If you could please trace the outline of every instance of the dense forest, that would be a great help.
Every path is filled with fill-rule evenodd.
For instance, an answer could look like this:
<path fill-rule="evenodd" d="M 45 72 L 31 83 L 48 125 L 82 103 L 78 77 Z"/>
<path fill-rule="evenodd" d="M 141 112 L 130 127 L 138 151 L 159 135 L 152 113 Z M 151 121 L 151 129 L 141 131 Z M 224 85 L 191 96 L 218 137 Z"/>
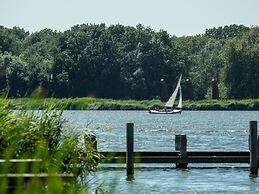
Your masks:
<path fill-rule="evenodd" d="M 211 98 L 211 82 L 213 78 L 218 83 L 220 98 L 229 99 L 259 98 L 259 27 L 248 27 L 241 25 L 233 25 L 208 29 L 202 35 L 175 37 L 162 30 L 157 32 L 150 28 L 140 25 L 134 27 L 119 25 L 112 25 L 108 27 L 103 24 L 84 24 L 75 26 L 64 32 L 59 32 L 47 29 L 32 33 L 18 27 L 8 28 L 0 25 L 0 97 L 83 97 L 87 96 L 118 99 L 149 99 L 158 98 L 161 93 L 161 79 L 165 79 L 169 91 L 173 91 L 180 74 L 184 74 L 182 84 L 184 97 L 188 99 L 187 93 L 188 85 L 193 85 L 193 99 L 202 99 Z"/>

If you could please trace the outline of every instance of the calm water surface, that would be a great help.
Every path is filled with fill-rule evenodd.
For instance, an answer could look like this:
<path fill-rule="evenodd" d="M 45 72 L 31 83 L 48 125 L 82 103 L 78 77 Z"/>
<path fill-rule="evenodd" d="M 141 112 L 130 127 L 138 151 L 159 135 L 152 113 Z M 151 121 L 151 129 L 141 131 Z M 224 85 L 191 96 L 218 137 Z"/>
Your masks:
<path fill-rule="evenodd" d="M 125 133 L 126 123 L 130 122 L 134 122 L 135 150 L 156 150 L 167 151 L 174 150 L 174 136 L 177 134 L 186 134 L 188 139 L 187 150 L 248 150 L 248 137 L 249 121 L 254 120 L 259 120 L 259 111 L 185 111 L 181 114 L 173 115 L 156 115 L 148 114 L 147 111 L 65 111 L 64 116 L 68 121 L 67 125 L 78 131 L 87 128 L 96 134 L 98 143 L 98 150 L 125 150 Z M 120 171 L 103 170 L 90 175 L 87 182 L 89 183 L 91 192 L 100 186 L 105 190 L 111 190 L 115 193 L 259 193 L 259 178 L 255 179 L 249 177 L 249 173 L 246 168 L 230 169 L 205 169 L 191 168 L 187 170 L 163 169 L 144 169 L 136 170 L 134 180 L 127 182 L 124 170 Z M 240 166 L 236 163 L 235 166 Z"/>

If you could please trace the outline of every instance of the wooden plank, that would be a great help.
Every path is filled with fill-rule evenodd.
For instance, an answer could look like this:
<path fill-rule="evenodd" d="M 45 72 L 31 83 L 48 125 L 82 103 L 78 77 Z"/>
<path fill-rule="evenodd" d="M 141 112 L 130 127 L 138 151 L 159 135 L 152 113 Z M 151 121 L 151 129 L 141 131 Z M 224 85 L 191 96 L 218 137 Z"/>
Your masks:
<path fill-rule="evenodd" d="M 0 159 L 0 168 L 2 172 L 4 169 L 8 169 L 8 172 L 21 172 L 23 173 L 27 172 L 28 173 L 33 171 L 33 166 L 36 168 L 34 169 L 38 168 L 38 170 L 42 162 L 42 159 L 9 159 L 11 160 Z"/>
<path fill-rule="evenodd" d="M 0 164 L 5 163 L 18 163 L 16 164 L 23 163 L 31 163 L 38 162 L 42 162 L 42 159 L 12 159 L 8 160 L 4 159 L 0 159 Z"/>
<path fill-rule="evenodd" d="M 140 157 L 135 157 L 134 160 L 135 163 L 246 163 L 248 164 L 250 160 L 248 156 L 188 156 L 188 158 L 182 158 L 178 156 L 162 156 L 164 157 L 158 156 L 142 156 Z M 125 163 L 126 159 L 126 157 L 112 157 L 102 161 L 102 163 Z"/>
<path fill-rule="evenodd" d="M 249 156 L 251 152 L 247 151 L 187 151 L 187 156 Z M 181 152 L 177 151 L 172 151 L 168 152 L 162 151 L 135 151 L 134 154 L 135 157 L 140 156 L 179 156 Z M 105 157 L 126 157 L 126 152 L 122 151 L 108 151 L 110 152 L 100 151 L 102 152 L 98 152 Z"/>
<path fill-rule="evenodd" d="M 145 157 L 147 158 L 141 158 L 139 161 L 142 163 L 249 163 L 249 157 L 223 157 L 225 156 L 219 157 L 221 156 L 213 157 L 207 157 L 201 156 L 203 157 L 193 156 L 195 157 L 181 158 L 173 157 L 155 158 L 151 158 Z"/>
<path fill-rule="evenodd" d="M 8 187 L 13 187 L 17 185 L 18 181 L 22 179 L 25 184 L 27 184 L 36 179 L 37 179 L 43 184 L 45 184 L 48 179 L 51 178 L 59 178 L 64 182 L 69 182 L 73 180 L 74 176 L 73 174 L 55 174 L 41 173 L 37 174 L 25 173 L 21 174 L 15 173 L 11 173 L 7 174 L 0 174 L 0 180 L 7 179 L 8 181 Z"/>

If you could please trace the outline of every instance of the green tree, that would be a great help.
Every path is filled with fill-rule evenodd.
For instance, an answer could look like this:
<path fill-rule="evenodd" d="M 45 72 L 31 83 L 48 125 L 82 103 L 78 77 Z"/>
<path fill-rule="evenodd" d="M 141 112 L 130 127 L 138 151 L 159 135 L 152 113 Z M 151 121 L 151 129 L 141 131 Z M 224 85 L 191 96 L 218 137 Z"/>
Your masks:
<path fill-rule="evenodd" d="M 229 97 L 234 98 L 259 98 L 259 91 L 256 89 L 259 83 L 259 46 L 258 48 L 259 42 L 259 28 L 255 27 L 249 32 L 245 34 L 241 38 L 236 38 L 229 42 L 228 53 L 228 65 L 226 68 L 226 75 L 225 79 L 227 84 Z"/>
<path fill-rule="evenodd" d="M 119 71 L 115 56 L 116 56 L 116 50 L 110 36 L 107 32 L 104 24 L 99 25 L 87 25 L 75 26 L 63 34 L 59 40 L 58 51 L 57 55 L 55 57 L 55 62 L 52 70 L 54 77 L 54 82 L 56 85 L 60 85 L 55 79 L 60 74 L 67 74 L 69 83 L 67 90 L 67 95 L 72 96 L 84 96 L 93 94 L 102 97 L 114 97 L 112 93 L 113 93 L 119 80 Z M 56 96 L 60 96 L 57 92 Z M 55 86 L 54 90 L 56 90 Z"/>
<path fill-rule="evenodd" d="M 13 54 L 14 55 L 18 55 L 21 53 L 23 46 L 24 39 L 29 35 L 29 32 L 28 32 L 21 28 L 15 27 L 14 27 L 11 29 L 0 26 L 0 53 L 3 53 L 8 52 Z"/>
<path fill-rule="evenodd" d="M 232 25 L 221 27 L 209 29 L 206 29 L 205 35 L 211 38 L 218 39 L 226 39 L 238 36 L 240 36 L 244 33 L 249 31 L 250 29 L 250 28 L 243 25 L 239 25 L 234 24 Z"/>
<path fill-rule="evenodd" d="M 3 56 L 4 66 L 5 64 L 6 78 L 6 84 L 7 96 L 10 97 L 22 97 L 27 95 L 35 88 L 36 82 L 36 72 L 34 72 L 34 69 L 30 68 L 30 65 L 23 61 L 18 57 L 9 55 Z"/>

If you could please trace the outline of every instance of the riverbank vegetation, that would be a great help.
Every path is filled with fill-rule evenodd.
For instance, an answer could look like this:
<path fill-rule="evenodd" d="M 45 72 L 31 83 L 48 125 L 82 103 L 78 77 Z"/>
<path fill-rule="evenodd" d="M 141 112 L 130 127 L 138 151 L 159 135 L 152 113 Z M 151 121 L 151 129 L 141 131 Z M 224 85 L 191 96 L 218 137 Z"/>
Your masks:
<path fill-rule="evenodd" d="M 90 146 L 85 146 L 82 140 L 82 136 L 70 132 L 67 135 L 63 126 L 64 120 L 62 116 L 62 110 L 47 109 L 39 114 L 33 114 L 32 112 L 22 111 L 12 111 L 4 106 L 0 106 L 0 158 L 5 160 L 14 159 L 41 159 L 42 163 L 37 163 L 32 165 L 30 173 L 36 174 L 43 173 L 51 174 L 62 173 L 72 173 L 74 176 L 72 180 L 64 185 L 60 177 L 51 177 L 45 181 L 46 186 L 42 186 L 42 182 L 38 178 L 33 179 L 33 184 L 26 184 L 26 180 L 22 178 L 18 179 L 16 186 L 17 193 L 80 193 L 81 188 L 80 183 L 88 173 L 96 169 L 100 156 L 94 148 Z M 16 166 L 16 171 L 14 171 L 14 167 L 7 162 L 4 166 L 1 162 L 0 171 L 0 193 L 8 193 L 7 187 L 9 178 L 8 180 L 4 175 L 10 173 L 18 173 L 22 174 L 27 172 L 28 166 L 23 164 Z M 84 135 L 89 135 L 86 130 Z M 82 190 L 82 193 L 87 193 L 87 191 Z M 83 182 L 85 186 L 87 183 Z"/>
<path fill-rule="evenodd" d="M 63 99 L 51 98 L 41 99 L 37 98 L 35 99 L 29 98 L 7 99 L 0 99 L 0 107 L 5 105 L 12 109 L 38 110 L 47 109 L 51 104 L 55 109 L 59 109 L 61 107 L 67 110 L 147 110 L 156 106 L 163 109 L 164 103 L 159 100 L 144 100 L 140 101 L 134 100 L 121 100 L 105 99 L 93 98 L 87 97 L 89 98 L 71 98 Z M 186 100 L 183 103 L 183 109 L 186 110 L 259 110 L 259 99 L 245 99 L 241 100 Z"/>
<path fill-rule="evenodd" d="M 139 100 L 154 99 L 161 95 L 161 78 L 166 81 L 169 93 L 173 90 L 180 75 L 183 73 L 182 88 L 185 99 L 211 99 L 211 80 L 213 79 L 217 82 L 221 99 L 238 99 L 259 98 L 259 91 L 257 87 L 259 83 L 259 50 L 258 46 L 259 40 L 259 28 L 233 24 L 228 26 L 208 29 L 201 35 L 177 37 L 162 30 L 158 32 L 142 25 L 134 27 L 116 24 L 108 27 L 103 24 L 83 24 L 74 26 L 65 32 L 59 32 L 47 29 L 32 33 L 18 27 L 10 28 L 0 27 L 0 97 L 46 97 L 65 98 L 88 97 L 119 99 L 134 99 Z M 193 86 L 193 95 L 189 95 L 189 85 Z"/>

